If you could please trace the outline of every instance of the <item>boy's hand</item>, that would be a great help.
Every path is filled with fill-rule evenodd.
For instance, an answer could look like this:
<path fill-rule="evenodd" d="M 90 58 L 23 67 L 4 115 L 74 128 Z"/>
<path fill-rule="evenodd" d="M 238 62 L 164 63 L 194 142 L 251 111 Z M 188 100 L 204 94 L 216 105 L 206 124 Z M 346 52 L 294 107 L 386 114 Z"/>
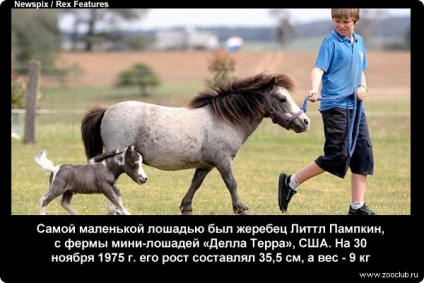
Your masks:
<path fill-rule="evenodd" d="M 358 100 L 362 100 L 366 98 L 368 94 L 368 91 L 366 87 L 362 85 L 358 87 L 356 91 L 357 93 L 357 98 Z"/>
<path fill-rule="evenodd" d="M 316 102 L 318 100 L 319 96 L 319 92 L 317 90 L 313 90 L 313 89 L 309 91 L 308 96 L 308 100 L 311 102 Z"/>

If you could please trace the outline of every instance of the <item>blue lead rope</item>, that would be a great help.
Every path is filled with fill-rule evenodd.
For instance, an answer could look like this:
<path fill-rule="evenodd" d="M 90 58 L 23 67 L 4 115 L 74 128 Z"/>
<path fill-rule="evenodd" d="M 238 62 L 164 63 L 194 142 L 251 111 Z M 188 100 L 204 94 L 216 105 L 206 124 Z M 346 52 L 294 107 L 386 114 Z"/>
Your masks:
<path fill-rule="evenodd" d="M 329 98 L 325 98 L 319 97 L 318 100 L 321 101 L 325 100 L 326 101 L 335 100 L 350 96 L 353 96 L 354 101 L 352 115 L 349 126 L 348 140 L 349 144 L 348 151 L 349 157 L 351 157 L 354 151 L 359 131 L 360 122 L 364 111 L 363 104 L 363 100 L 357 101 L 357 94 L 355 91 L 353 94 L 341 95 Z M 307 104 L 309 100 L 308 94 L 305 99 L 301 108 L 305 114 L 307 110 Z"/>

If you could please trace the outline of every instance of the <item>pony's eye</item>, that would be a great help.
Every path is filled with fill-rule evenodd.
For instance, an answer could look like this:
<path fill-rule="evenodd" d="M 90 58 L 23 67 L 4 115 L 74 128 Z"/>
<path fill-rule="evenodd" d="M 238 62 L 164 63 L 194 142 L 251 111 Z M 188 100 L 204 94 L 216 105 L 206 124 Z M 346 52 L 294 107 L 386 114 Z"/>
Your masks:
<path fill-rule="evenodd" d="M 283 103 L 287 102 L 287 98 L 285 97 L 280 97 L 278 98 L 279 102 Z"/>

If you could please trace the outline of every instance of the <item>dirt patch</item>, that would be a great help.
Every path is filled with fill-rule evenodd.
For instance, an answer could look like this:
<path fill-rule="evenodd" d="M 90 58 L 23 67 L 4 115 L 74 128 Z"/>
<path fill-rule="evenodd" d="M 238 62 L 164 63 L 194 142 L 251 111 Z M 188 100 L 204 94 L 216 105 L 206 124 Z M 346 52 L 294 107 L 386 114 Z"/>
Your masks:
<path fill-rule="evenodd" d="M 208 70 L 209 61 L 212 57 L 212 52 L 204 51 L 177 51 L 173 52 L 127 52 L 105 53 L 62 53 L 58 59 L 58 65 L 65 67 L 76 65 L 84 72 L 77 78 L 71 80 L 71 85 L 89 85 L 96 86 L 113 85 L 119 72 L 131 67 L 134 63 L 144 63 L 149 65 L 160 77 L 164 83 L 198 83 L 211 78 L 212 74 Z M 309 76 L 316 58 L 316 52 L 272 51 L 243 51 L 231 53 L 236 63 L 236 72 L 238 76 L 247 76 L 256 74 L 263 71 L 279 72 L 291 75 L 297 82 L 296 93 L 306 94 L 310 87 Z M 410 52 L 392 52 L 368 51 L 369 68 L 366 72 L 370 95 L 369 99 L 387 99 L 406 98 L 410 97 L 411 66 L 410 61 Z"/>

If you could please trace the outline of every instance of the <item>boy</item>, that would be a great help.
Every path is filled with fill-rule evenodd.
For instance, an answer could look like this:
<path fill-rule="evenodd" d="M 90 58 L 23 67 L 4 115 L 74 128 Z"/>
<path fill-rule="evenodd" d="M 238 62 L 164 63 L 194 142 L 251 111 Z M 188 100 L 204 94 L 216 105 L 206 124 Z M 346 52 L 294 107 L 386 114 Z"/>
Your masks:
<path fill-rule="evenodd" d="M 364 200 L 367 176 L 373 174 L 374 165 L 373 152 L 365 112 L 359 117 L 360 121 L 355 147 L 350 155 L 349 142 L 349 126 L 353 111 L 361 106 L 360 101 L 366 98 L 368 93 L 364 71 L 368 66 L 363 38 L 353 31 L 359 20 L 359 9 L 331 9 L 331 14 L 334 26 L 334 30 L 322 42 L 315 65 L 311 72 L 311 89 L 308 95 L 309 101 L 314 102 L 318 100 L 321 85 L 320 110 L 323 120 L 325 139 L 324 154 L 292 175 L 280 174 L 278 187 L 279 193 L 279 203 L 280 209 L 283 213 L 287 211 L 288 205 L 293 195 L 297 193 L 296 188 L 305 181 L 324 172 L 328 172 L 343 179 L 349 167 L 351 171 L 351 203 L 348 210 L 348 215 L 376 215 L 368 207 Z"/>

